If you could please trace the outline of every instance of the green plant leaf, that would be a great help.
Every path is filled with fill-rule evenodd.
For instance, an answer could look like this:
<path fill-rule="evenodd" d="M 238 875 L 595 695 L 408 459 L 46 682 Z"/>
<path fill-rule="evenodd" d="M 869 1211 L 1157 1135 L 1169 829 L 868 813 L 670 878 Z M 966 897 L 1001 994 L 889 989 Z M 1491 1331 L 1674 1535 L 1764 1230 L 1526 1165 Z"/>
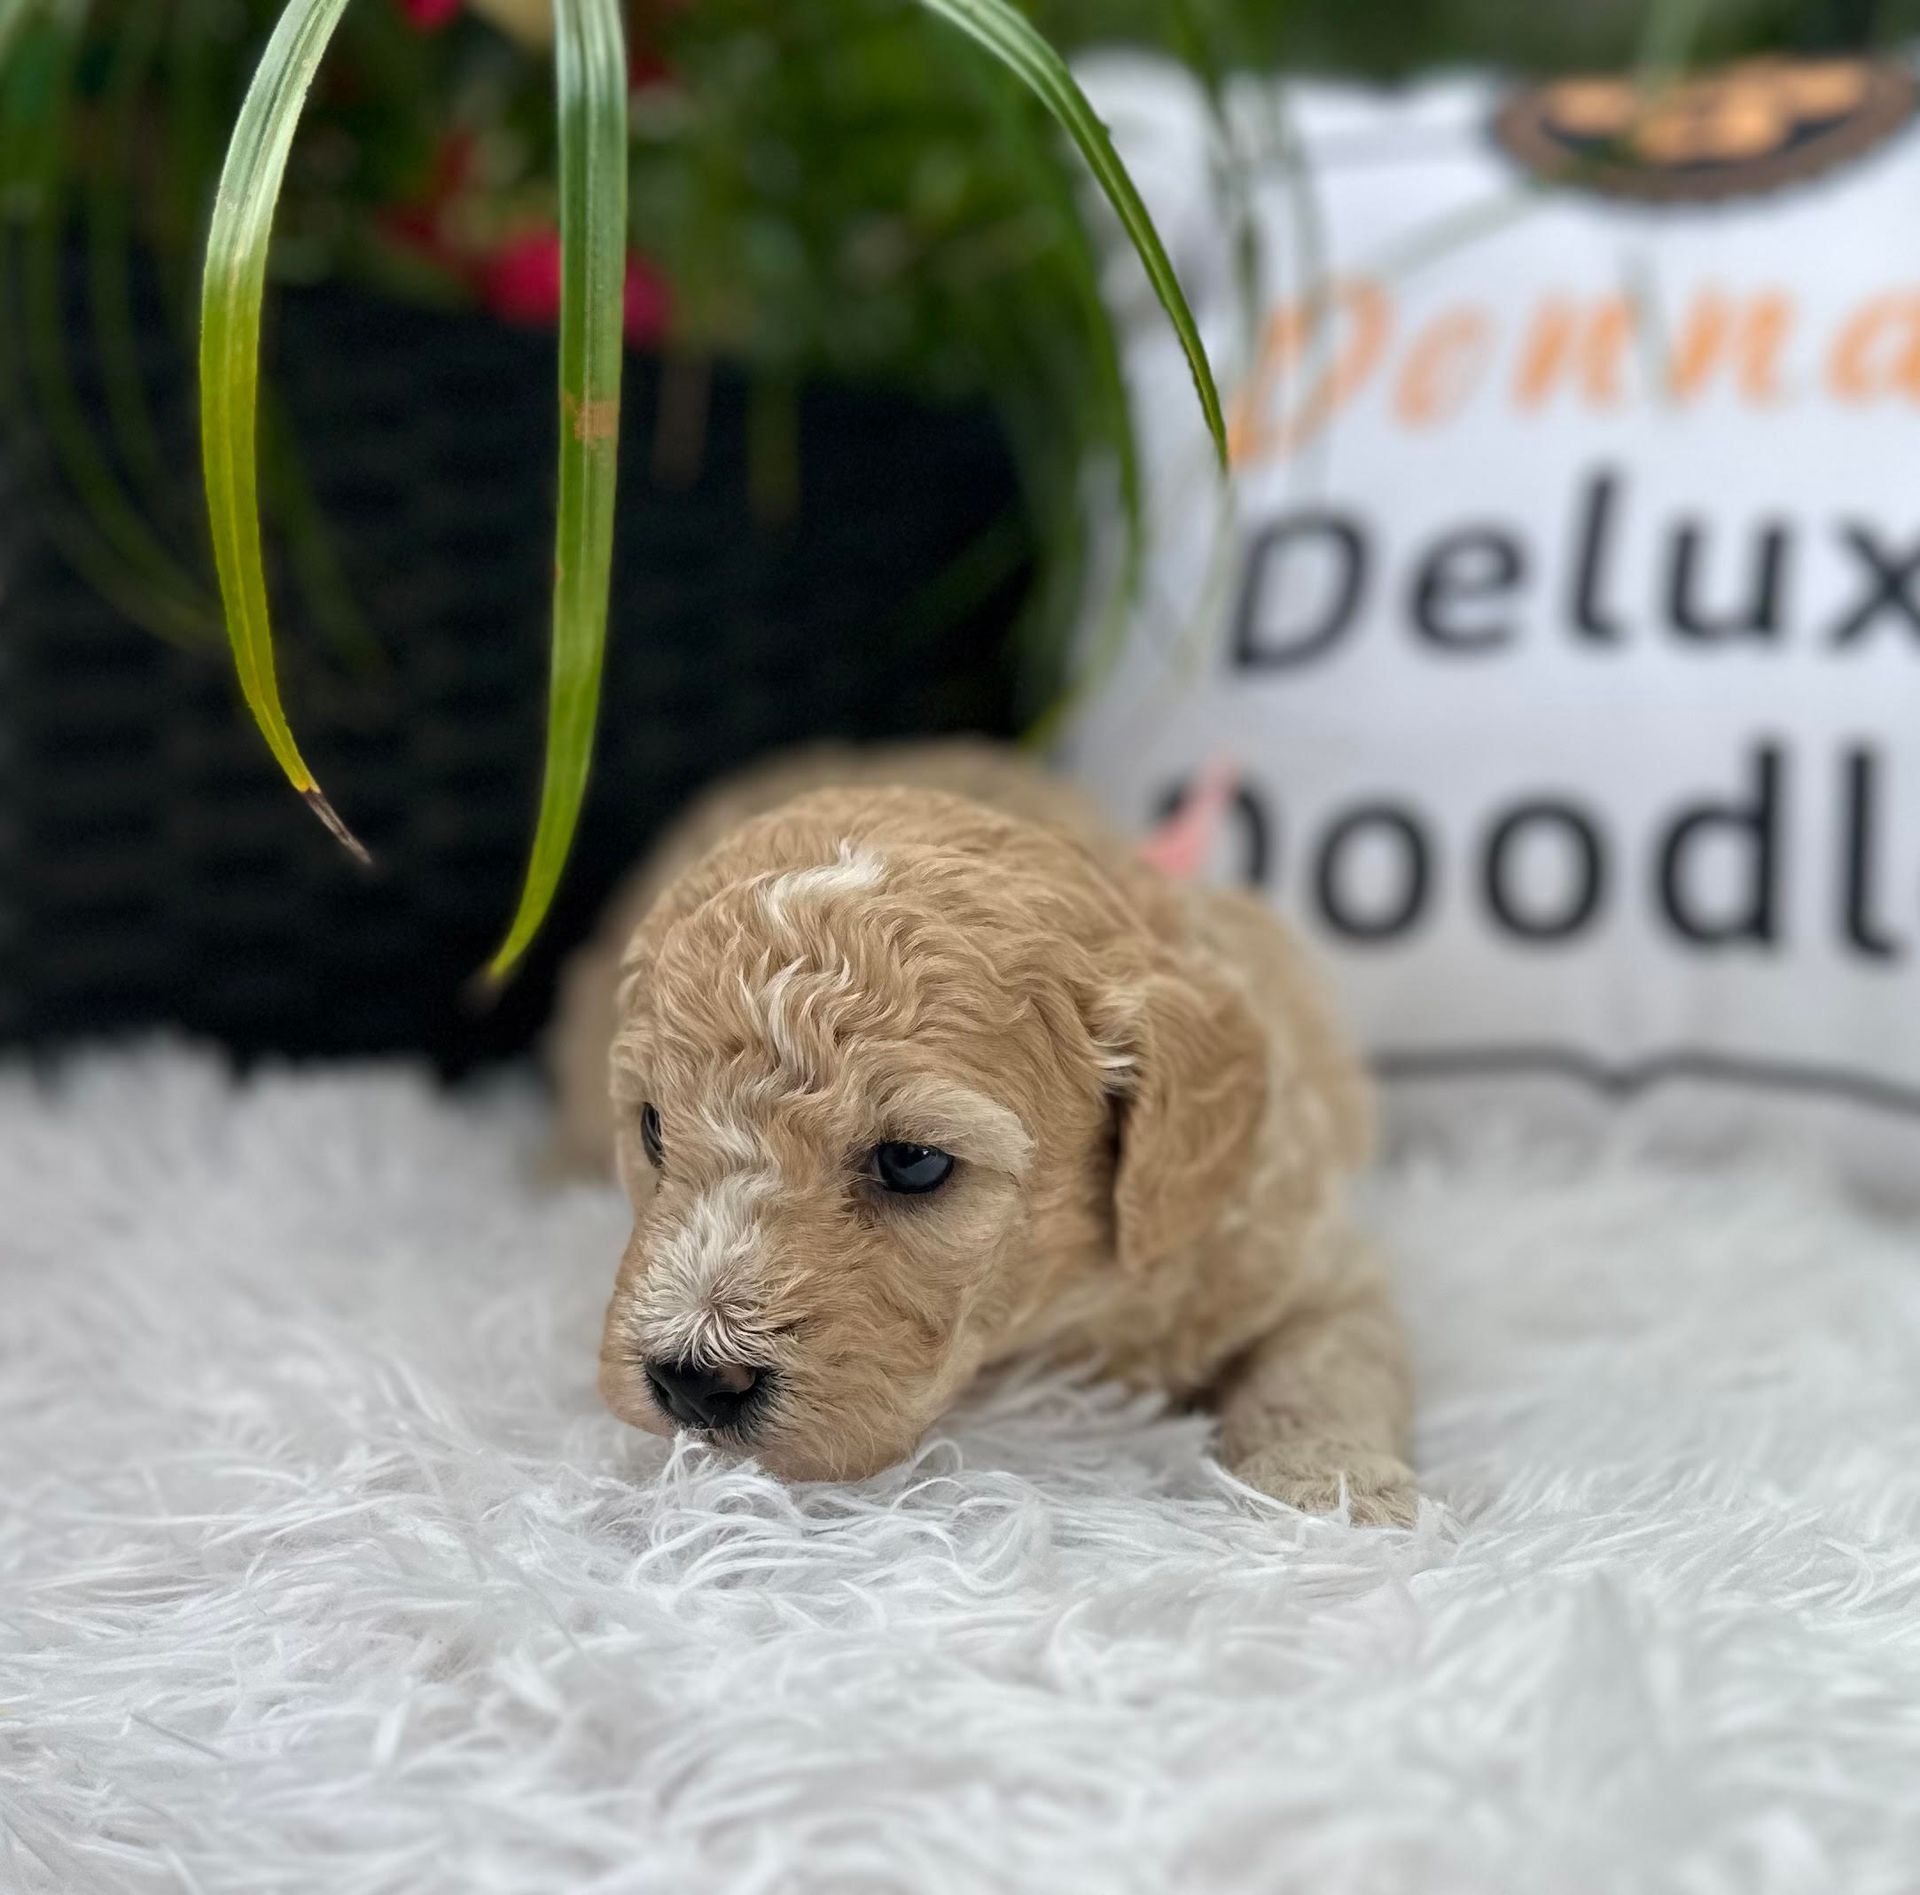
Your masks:
<path fill-rule="evenodd" d="M 1107 132 L 1062 59 L 1008 0 L 919 0 L 923 6 L 976 41 L 1033 91 L 1077 145 L 1130 239 L 1185 352 L 1221 467 L 1227 460 L 1226 434 L 1218 392 L 1193 316 L 1152 221 Z"/>
<path fill-rule="evenodd" d="M 43 8 L 45 0 L 0 0 L 0 65 L 4 65 L 14 43 Z"/>
<path fill-rule="evenodd" d="M 96 356 L 113 438 L 126 465 L 135 473 L 148 507 L 163 519 L 177 503 L 177 475 L 167 468 L 139 361 L 130 270 L 134 197 L 129 181 L 137 175 L 143 98 L 160 51 L 168 10 L 164 0 L 157 0 L 114 22 L 114 36 L 106 52 L 98 135 L 108 157 L 94 172 L 85 193 L 89 304 Z"/>
<path fill-rule="evenodd" d="M 589 776 L 605 645 L 619 431 L 627 213 L 627 67 L 619 0 L 554 0 L 562 261 L 559 398 L 560 438 L 550 697 L 546 755 L 537 826 L 518 907 L 504 941 L 485 971 L 490 983 L 503 982 L 524 953 L 548 913 L 574 835 Z"/>
<path fill-rule="evenodd" d="M 129 500 L 98 442 L 74 386 L 65 348 L 70 315 L 62 272 L 71 168 L 69 136 L 88 13 L 87 0 L 0 0 L 0 420 L 10 460 L 30 473 L 43 502 L 40 525 L 64 558 L 125 616 L 170 640 L 190 645 L 213 631 L 216 621 L 201 586 L 178 563 Z"/>
<path fill-rule="evenodd" d="M 257 464 L 260 323 L 272 223 L 299 114 L 347 0 L 289 0 L 260 60 L 242 105 L 222 168 L 208 236 L 201 302 L 200 385 L 203 475 L 216 563 L 229 636 L 243 695 L 277 762 L 329 829 L 364 862 L 368 854 L 327 802 L 300 753 L 280 703 L 262 555 Z"/>
<path fill-rule="evenodd" d="M 1125 535 L 1123 566 L 1115 606 L 1130 607 L 1137 595 L 1146 547 L 1143 478 L 1126 380 L 1111 315 L 1102 295 L 1097 248 L 1083 221 L 1073 182 L 1058 151 L 1022 101 L 999 91 L 1001 135 L 1028 154 L 1024 169 L 1033 190 L 1050 210 L 1061 231 L 1060 264 L 1062 279 L 1076 305 L 1087 369 L 1094 394 L 1092 413 L 1115 456 Z"/>

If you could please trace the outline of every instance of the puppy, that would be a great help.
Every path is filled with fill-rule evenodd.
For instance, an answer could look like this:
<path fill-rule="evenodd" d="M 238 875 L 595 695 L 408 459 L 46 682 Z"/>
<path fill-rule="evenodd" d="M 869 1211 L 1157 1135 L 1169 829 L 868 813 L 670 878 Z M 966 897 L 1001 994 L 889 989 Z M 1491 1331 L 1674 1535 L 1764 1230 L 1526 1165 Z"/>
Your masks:
<path fill-rule="evenodd" d="M 600 1386 L 615 1414 L 649 1432 L 693 1429 L 791 1479 L 857 1478 L 904 1456 L 983 1367 L 1036 1352 L 1215 1408 L 1226 1466 L 1276 1499 L 1373 1523 L 1410 1521 L 1417 1496 L 1403 1453 L 1410 1390 L 1402 1337 L 1378 1266 L 1348 1224 L 1342 1185 L 1368 1148 L 1367 1092 L 1300 951 L 1270 912 L 1237 893 L 1175 886 L 1100 825 L 1072 793 L 1005 752 L 958 745 L 813 759 L 747 780 L 701 806 L 621 901 L 568 978 L 555 1039 L 563 1124 L 574 1160 L 616 1167 L 636 1213 L 605 1323 Z"/>

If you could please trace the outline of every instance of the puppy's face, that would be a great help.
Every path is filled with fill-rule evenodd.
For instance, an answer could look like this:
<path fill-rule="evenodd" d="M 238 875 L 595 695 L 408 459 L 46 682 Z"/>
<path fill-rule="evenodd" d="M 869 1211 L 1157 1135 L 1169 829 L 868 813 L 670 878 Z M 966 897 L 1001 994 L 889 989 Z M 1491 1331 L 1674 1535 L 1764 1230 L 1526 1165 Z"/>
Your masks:
<path fill-rule="evenodd" d="M 667 892 L 628 950 L 613 1058 L 621 1169 L 636 1215 L 603 1332 L 601 1390 L 617 1415 L 654 1433 L 691 1428 L 792 1478 L 857 1477 L 903 1457 L 974 1373 L 1076 1275 L 1116 1269 L 1131 1224 L 1145 1231 L 1155 1215 L 1156 1138 L 1139 1112 L 1116 1145 L 1126 1088 L 1141 1081 L 1153 991 L 1186 992 L 1177 979 L 1114 987 L 1086 942 L 1121 925 L 1126 907 L 1084 858 L 1053 842 L 1058 859 L 1022 864 L 1011 832 L 970 850 L 905 835 L 858 843 L 768 822 L 743 832 Z M 1251 1134 L 1246 1115 L 1201 1103 L 1201 1124 L 1231 1127 L 1236 1162 Z M 1217 1072 L 1244 1065 L 1196 1032 L 1192 1050 Z M 1200 1190 L 1217 1182 L 1189 1164 Z"/>
<path fill-rule="evenodd" d="M 1070 1073 L 1044 1010 L 1022 1005 L 981 950 L 913 888 L 912 866 L 849 847 L 818 868 L 751 875 L 704 901 L 647 940 L 613 1055 L 622 1171 L 636 1213 L 602 1344 L 602 1389 L 616 1414 L 657 1434 L 689 1426 L 794 1478 L 858 1476 L 908 1453 L 1026 1302 L 1016 1270 L 1037 1224 L 1098 1226 L 1103 1109 L 1098 1084 Z"/>

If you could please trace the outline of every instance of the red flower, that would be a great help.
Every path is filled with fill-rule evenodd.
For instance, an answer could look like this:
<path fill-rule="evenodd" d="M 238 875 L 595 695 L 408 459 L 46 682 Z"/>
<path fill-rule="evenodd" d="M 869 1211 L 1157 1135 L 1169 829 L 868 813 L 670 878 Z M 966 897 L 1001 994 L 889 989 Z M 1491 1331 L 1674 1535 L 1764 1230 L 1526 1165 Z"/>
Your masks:
<path fill-rule="evenodd" d="M 443 137 L 435 149 L 423 190 L 414 198 L 380 212 L 380 222 L 389 235 L 404 246 L 450 268 L 461 270 L 461 262 L 444 229 L 447 211 L 468 185 L 475 145 L 471 133 L 456 131 Z"/>
<path fill-rule="evenodd" d="M 550 325 L 558 319 L 561 290 L 561 252 L 558 231 L 536 231 L 505 243 L 478 266 L 478 286 L 483 300 L 492 311 L 510 322 L 541 326 Z"/>
<path fill-rule="evenodd" d="M 399 0 L 402 8 L 411 25 L 420 32 L 434 32 L 449 24 L 460 10 L 462 0 Z"/>
<path fill-rule="evenodd" d="M 674 85 L 678 79 L 675 70 L 656 48 L 636 42 L 629 51 L 629 87 L 631 91 L 640 91 L 650 87 Z"/>
<path fill-rule="evenodd" d="M 629 345 L 642 346 L 658 342 L 667 328 L 671 305 L 669 286 L 658 270 L 637 252 L 628 252 L 624 285 L 624 334 Z"/>
<path fill-rule="evenodd" d="M 561 296 L 561 245 L 557 231 L 545 230 L 528 233 L 504 245 L 481 263 L 476 277 L 483 301 L 496 314 L 510 322 L 548 327 L 558 319 Z M 629 252 L 623 288 L 625 337 L 629 344 L 641 346 L 655 342 L 664 334 L 670 311 L 670 290 L 664 278 L 645 257 Z"/>

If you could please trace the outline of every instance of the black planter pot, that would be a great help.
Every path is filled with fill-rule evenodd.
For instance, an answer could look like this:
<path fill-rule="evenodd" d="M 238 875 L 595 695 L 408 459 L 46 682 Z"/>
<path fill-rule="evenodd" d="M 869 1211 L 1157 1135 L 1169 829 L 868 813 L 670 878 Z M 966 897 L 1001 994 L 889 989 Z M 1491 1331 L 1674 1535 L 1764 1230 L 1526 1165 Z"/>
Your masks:
<path fill-rule="evenodd" d="M 241 1056 L 423 1052 L 449 1071 L 523 1047 L 547 1014 L 557 959 L 590 925 L 610 887 L 689 793 L 711 776 L 795 740 L 1010 728 L 1015 697 L 1006 630 L 1026 581 L 1023 555 L 961 616 L 936 606 L 932 581 L 1017 512 L 1013 468 L 989 418 L 833 388 L 807 389 L 799 400 L 797 504 L 785 525 L 766 525 L 748 502 L 747 390 L 724 374 L 711 383 L 698 477 L 669 487 L 651 478 L 661 374 L 646 357 L 629 361 L 610 645 L 596 771 L 583 828 L 552 925 L 521 976 L 493 1008 L 476 1012 L 461 995 L 508 920 L 532 828 L 544 718 L 554 413 L 552 339 L 329 291 L 282 298 L 275 360 L 303 460 L 385 661 L 366 674 L 318 660 L 291 584 L 276 583 L 288 709 L 316 775 L 379 860 L 376 875 L 357 872 L 286 787 L 244 714 L 222 653 L 183 653 L 117 617 L 55 552 L 25 454 L 0 445 L 0 1042 L 38 1046 L 165 1023 L 220 1040 Z M 196 473 L 177 352 L 152 351 L 184 490 Z"/>

